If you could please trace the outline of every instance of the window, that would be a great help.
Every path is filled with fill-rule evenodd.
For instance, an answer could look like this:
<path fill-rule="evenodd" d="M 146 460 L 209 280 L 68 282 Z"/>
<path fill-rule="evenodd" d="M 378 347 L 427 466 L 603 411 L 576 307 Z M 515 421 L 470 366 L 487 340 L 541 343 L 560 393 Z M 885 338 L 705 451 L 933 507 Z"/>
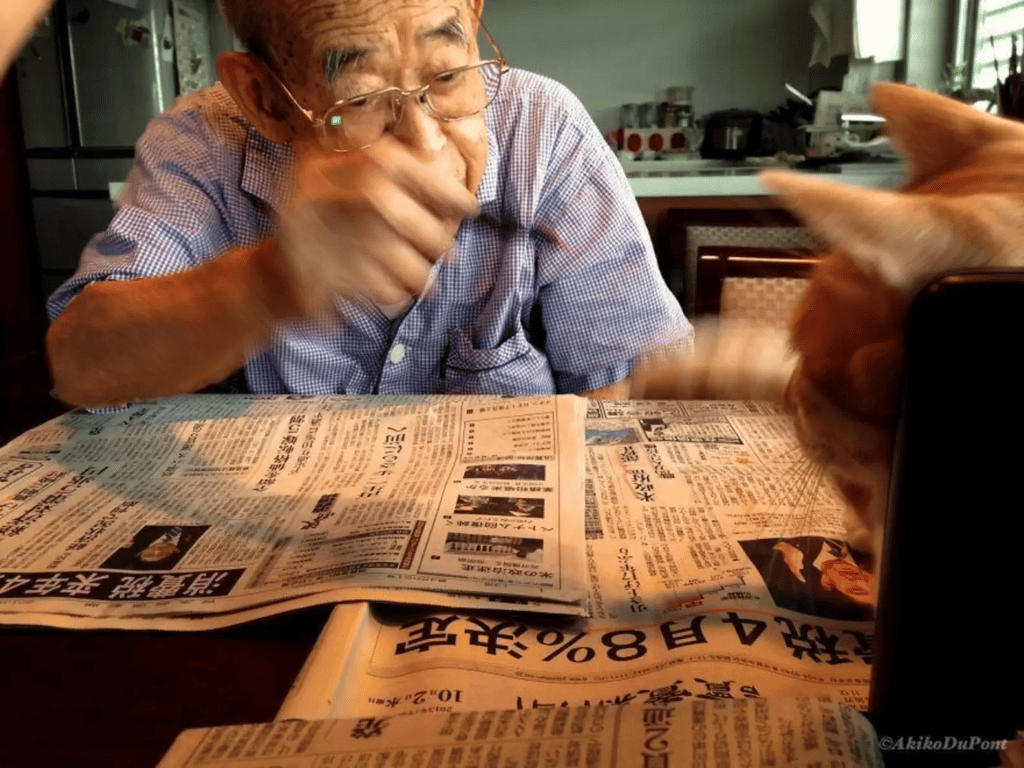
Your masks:
<path fill-rule="evenodd" d="M 1016 34 L 1018 55 L 1017 72 L 1021 73 L 1024 60 L 1024 0 L 973 0 L 971 10 L 974 17 L 974 45 L 971 83 L 974 88 L 994 88 L 997 76 L 1003 81 L 1010 72 L 1009 68 L 1012 46 L 1012 35 Z"/>

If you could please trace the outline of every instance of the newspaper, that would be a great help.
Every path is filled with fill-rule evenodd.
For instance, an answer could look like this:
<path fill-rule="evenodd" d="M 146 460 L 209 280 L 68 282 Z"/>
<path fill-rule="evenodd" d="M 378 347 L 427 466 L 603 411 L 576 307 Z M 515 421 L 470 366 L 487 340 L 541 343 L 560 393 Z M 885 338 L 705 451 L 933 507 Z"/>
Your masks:
<path fill-rule="evenodd" d="M 863 716 L 836 703 L 808 698 L 750 701 L 702 701 L 644 706 L 578 707 L 553 710 L 509 711 L 417 715 L 410 718 L 373 717 L 328 721 L 297 721 L 185 731 L 174 744 L 158 768 L 231 768 L 238 765 L 248 768 L 313 768 L 321 766 L 374 766 L 378 768 L 404 768 L 408 766 L 446 766 L 450 768 L 477 768 L 481 766 L 541 766 L 563 768 L 585 765 L 591 768 L 681 766 L 777 765 L 842 768 L 881 768 L 883 761 L 873 728 Z"/>
<path fill-rule="evenodd" d="M 873 637 L 870 573 L 843 542 L 842 503 L 834 486 L 802 456 L 790 418 L 769 404 L 754 402 L 606 402 L 590 402 L 586 427 L 585 521 L 591 616 L 571 621 L 505 614 L 410 609 L 352 604 L 337 607 L 278 718 L 320 719 L 493 709 L 528 709 L 582 705 L 636 704 L 799 696 L 828 696 L 862 711 L 867 708 Z"/>
<path fill-rule="evenodd" d="M 142 403 L 110 415 L 71 413 L 23 435 L 0 451 L 0 623 L 159 629 L 208 629 L 310 604 L 354 600 L 393 601 L 461 608 L 521 608 L 579 615 L 585 611 L 586 582 L 582 501 L 584 400 L 570 396 L 539 398 L 427 398 L 263 397 L 198 396 Z"/>

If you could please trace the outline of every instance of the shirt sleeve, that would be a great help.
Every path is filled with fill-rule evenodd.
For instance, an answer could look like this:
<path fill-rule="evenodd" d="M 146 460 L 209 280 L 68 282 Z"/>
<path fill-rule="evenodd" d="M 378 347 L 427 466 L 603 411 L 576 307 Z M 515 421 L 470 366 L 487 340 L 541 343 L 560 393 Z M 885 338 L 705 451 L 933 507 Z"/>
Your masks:
<path fill-rule="evenodd" d="M 660 273 L 647 228 L 623 170 L 588 115 L 575 116 L 571 105 L 568 119 L 560 131 L 551 160 L 545 194 L 537 215 L 549 235 L 538 256 L 539 303 L 547 350 L 559 392 L 587 392 L 629 377 L 637 357 L 657 349 L 689 350 L 694 332 Z"/>
<path fill-rule="evenodd" d="M 197 265 L 227 249 L 231 241 L 222 191 L 224 158 L 222 147 L 218 147 L 198 111 L 179 107 L 153 120 L 136 145 L 135 162 L 111 223 L 105 232 L 95 235 L 85 248 L 76 273 L 51 295 L 46 309 L 52 321 L 87 284 L 103 280 L 131 280 L 178 272 Z"/>

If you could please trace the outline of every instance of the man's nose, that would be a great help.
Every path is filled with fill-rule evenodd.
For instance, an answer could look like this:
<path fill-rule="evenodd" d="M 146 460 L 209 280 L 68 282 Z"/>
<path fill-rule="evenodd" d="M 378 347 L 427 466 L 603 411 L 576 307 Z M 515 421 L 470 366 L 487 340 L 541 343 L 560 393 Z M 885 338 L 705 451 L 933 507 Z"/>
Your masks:
<path fill-rule="evenodd" d="M 441 128 L 440 119 L 433 115 L 422 96 L 417 95 L 406 98 L 400 119 L 393 130 L 394 137 L 406 145 L 415 153 L 428 158 L 441 150 L 446 145 L 446 137 Z"/>

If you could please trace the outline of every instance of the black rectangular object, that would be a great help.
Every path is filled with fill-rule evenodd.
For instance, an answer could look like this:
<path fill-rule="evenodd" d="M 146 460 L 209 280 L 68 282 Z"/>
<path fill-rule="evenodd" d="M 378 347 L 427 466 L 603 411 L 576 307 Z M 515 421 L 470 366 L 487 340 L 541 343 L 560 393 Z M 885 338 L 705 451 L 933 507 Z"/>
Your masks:
<path fill-rule="evenodd" d="M 1011 738 L 1024 724 L 1024 634 L 1019 627 L 1024 550 L 1024 503 L 1021 498 L 1024 475 L 1024 406 L 1020 374 L 1024 337 L 1024 271 L 958 273 L 937 278 L 918 295 L 909 315 L 906 374 L 890 492 L 885 551 L 882 564 L 869 712 L 884 744 L 896 744 L 884 753 L 888 768 L 904 766 L 998 766 L 998 749 L 963 749 L 960 740 L 996 741 Z"/>

